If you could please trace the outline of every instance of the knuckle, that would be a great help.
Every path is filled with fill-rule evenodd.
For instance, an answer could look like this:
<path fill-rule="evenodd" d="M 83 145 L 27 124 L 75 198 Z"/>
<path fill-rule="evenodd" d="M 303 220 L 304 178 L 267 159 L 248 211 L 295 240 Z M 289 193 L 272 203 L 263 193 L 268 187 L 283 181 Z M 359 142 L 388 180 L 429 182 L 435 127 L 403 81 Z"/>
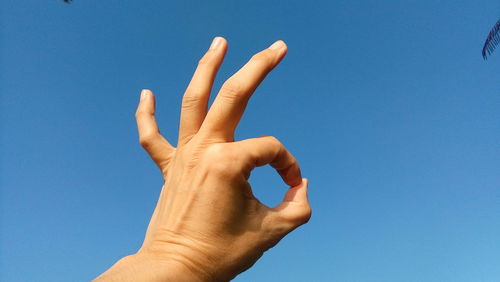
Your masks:
<path fill-rule="evenodd" d="M 273 149 L 277 151 L 275 152 L 279 155 L 285 152 L 286 152 L 286 150 L 284 146 L 279 139 L 274 136 L 265 136 L 265 137 L 270 144 Z"/>
<path fill-rule="evenodd" d="M 224 144 L 213 144 L 208 147 L 205 151 L 204 159 L 210 172 L 219 175 L 227 176 L 234 175 L 237 171 L 238 165 L 238 159 L 237 154 L 234 154 L 230 147 Z"/>
<path fill-rule="evenodd" d="M 199 67 L 205 67 L 214 68 L 216 65 L 216 59 L 213 55 L 211 51 L 208 51 L 203 57 L 199 59 L 198 64 Z"/>
<path fill-rule="evenodd" d="M 192 88 L 187 89 L 187 90 L 184 96 L 183 95 L 182 106 L 184 108 L 190 108 L 197 107 L 202 101 L 204 97 L 204 92 L 200 89 L 192 87 Z"/>
<path fill-rule="evenodd" d="M 235 101 L 240 99 L 244 91 L 244 88 L 242 83 L 234 79 L 229 79 L 223 84 L 221 88 L 220 95 L 223 99 L 231 101 Z"/>
<path fill-rule="evenodd" d="M 277 137 L 273 136 L 268 136 L 264 137 L 266 138 L 272 143 L 275 145 L 282 146 L 282 144 Z"/>
<path fill-rule="evenodd" d="M 141 135 L 139 138 L 139 142 L 142 147 L 146 149 L 149 149 L 154 143 L 156 138 L 155 134 L 148 134 L 144 135 Z"/>
<path fill-rule="evenodd" d="M 296 227 L 304 224 L 308 222 L 310 219 L 312 215 L 312 210 L 309 204 L 305 205 L 297 206 L 294 212 L 289 213 L 285 216 L 285 220 L 289 222 L 294 227 Z"/>
<path fill-rule="evenodd" d="M 299 218 L 301 224 L 303 224 L 307 223 L 310 219 L 312 215 L 312 208 L 308 205 L 306 206 L 304 206 L 302 212 L 301 216 Z"/>
<path fill-rule="evenodd" d="M 200 59 L 199 60 L 197 65 L 200 66 L 206 65 L 209 60 L 208 59 L 206 55 L 205 55 Z"/>
<path fill-rule="evenodd" d="M 136 119 L 140 119 L 140 118 L 145 116 L 147 114 L 143 111 L 137 110 L 135 114 Z"/>
<path fill-rule="evenodd" d="M 135 116 L 136 120 L 148 120 L 155 115 L 154 111 L 148 111 L 144 109 L 140 109 L 136 111 Z"/>
<path fill-rule="evenodd" d="M 266 65 L 271 65 L 274 63 L 275 57 L 274 53 L 270 50 L 266 49 L 252 56 L 251 60 L 256 62 L 260 62 Z"/>
<path fill-rule="evenodd" d="M 285 235 L 292 231 L 298 227 L 306 223 L 310 220 L 312 213 L 311 207 L 307 203 L 307 205 L 294 206 L 293 210 L 285 212 L 277 212 L 276 216 L 270 217 L 270 219 L 266 224 L 272 231 L 282 235 Z"/>
<path fill-rule="evenodd" d="M 210 159 L 213 160 L 219 160 L 226 150 L 225 149 L 223 144 L 213 144 L 209 146 L 208 146 L 205 151 L 205 157 Z"/>

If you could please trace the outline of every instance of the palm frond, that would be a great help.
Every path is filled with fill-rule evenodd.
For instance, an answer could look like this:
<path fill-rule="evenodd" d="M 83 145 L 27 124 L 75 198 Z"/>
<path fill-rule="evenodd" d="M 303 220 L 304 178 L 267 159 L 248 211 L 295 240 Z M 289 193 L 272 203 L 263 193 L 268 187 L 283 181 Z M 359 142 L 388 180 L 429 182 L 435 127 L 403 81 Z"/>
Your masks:
<path fill-rule="evenodd" d="M 487 56 L 491 55 L 500 42 L 500 21 L 499 19 L 488 35 L 483 47 L 482 52 L 483 59 L 487 59 Z"/>

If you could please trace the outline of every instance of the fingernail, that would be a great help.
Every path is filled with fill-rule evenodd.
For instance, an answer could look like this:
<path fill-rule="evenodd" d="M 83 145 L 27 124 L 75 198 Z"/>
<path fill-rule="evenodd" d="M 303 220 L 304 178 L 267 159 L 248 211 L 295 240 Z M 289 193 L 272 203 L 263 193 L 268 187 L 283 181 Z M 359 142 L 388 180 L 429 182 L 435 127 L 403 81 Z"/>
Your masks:
<path fill-rule="evenodd" d="M 284 47 L 285 45 L 283 41 L 281 40 L 279 40 L 275 42 L 270 46 L 269 45 L 269 49 L 274 50 L 278 50 Z"/>
<path fill-rule="evenodd" d="M 145 99 L 149 94 L 149 90 L 145 89 L 144 88 L 141 92 L 140 99 L 141 101 Z"/>
<path fill-rule="evenodd" d="M 219 47 L 221 42 L 222 42 L 222 38 L 220 37 L 215 37 L 212 42 L 209 49 L 215 49 Z"/>

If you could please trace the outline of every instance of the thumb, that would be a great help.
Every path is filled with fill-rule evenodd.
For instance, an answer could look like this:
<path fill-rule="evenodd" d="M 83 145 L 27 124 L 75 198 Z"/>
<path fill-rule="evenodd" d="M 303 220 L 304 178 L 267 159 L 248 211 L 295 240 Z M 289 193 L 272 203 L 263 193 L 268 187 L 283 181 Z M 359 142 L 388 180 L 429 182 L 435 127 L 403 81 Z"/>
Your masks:
<path fill-rule="evenodd" d="M 308 179 L 302 177 L 302 182 L 295 186 L 290 188 L 285 195 L 282 203 L 272 209 L 275 213 L 275 215 L 279 218 L 275 221 L 282 223 L 287 233 L 291 231 L 299 226 L 304 224 L 309 221 L 312 213 L 312 210 L 309 203 L 307 195 L 308 183 Z"/>

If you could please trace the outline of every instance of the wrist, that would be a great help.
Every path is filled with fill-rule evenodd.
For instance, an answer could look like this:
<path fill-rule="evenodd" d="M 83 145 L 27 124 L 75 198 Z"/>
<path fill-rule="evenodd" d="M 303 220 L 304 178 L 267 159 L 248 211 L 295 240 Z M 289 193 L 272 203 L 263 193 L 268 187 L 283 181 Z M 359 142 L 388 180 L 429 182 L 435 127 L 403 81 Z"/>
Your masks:
<path fill-rule="evenodd" d="M 210 281 L 210 279 L 202 275 L 195 270 L 188 266 L 184 262 L 174 259 L 157 258 L 151 255 L 145 254 L 139 252 L 139 253 L 127 256 L 121 259 L 117 262 L 109 269 L 94 280 L 97 281 L 180 281 Z"/>
<path fill-rule="evenodd" d="M 147 237 L 137 255 L 146 255 L 155 260 L 159 265 L 169 265 L 173 264 L 178 271 L 192 278 L 185 281 L 228 281 L 234 278 L 238 272 L 236 272 L 228 266 L 228 261 L 227 254 L 230 248 L 226 245 L 222 244 L 219 238 L 213 238 L 207 241 L 207 235 L 202 238 L 191 233 L 181 233 L 163 229 L 163 230 L 150 233 Z"/>

